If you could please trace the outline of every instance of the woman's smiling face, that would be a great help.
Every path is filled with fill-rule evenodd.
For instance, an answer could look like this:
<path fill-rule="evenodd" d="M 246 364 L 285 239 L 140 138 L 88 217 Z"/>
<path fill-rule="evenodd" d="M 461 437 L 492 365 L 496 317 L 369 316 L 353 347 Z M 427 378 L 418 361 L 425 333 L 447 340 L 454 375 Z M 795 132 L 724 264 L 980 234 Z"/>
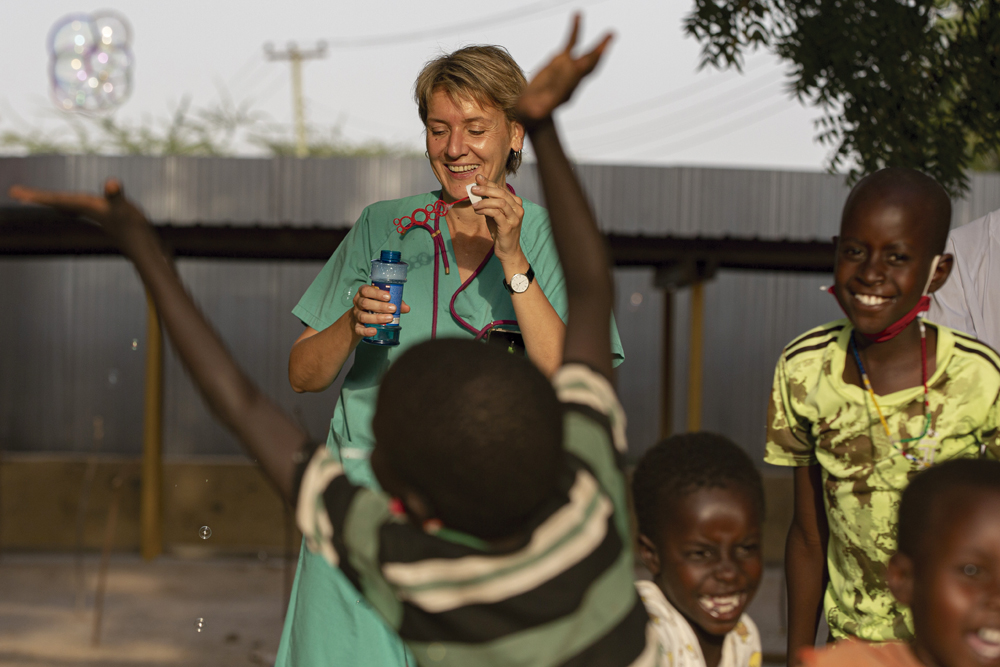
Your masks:
<path fill-rule="evenodd" d="M 443 190 L 443 198 L 449 202 L 467 197 L 466 186 L 473 184 L 478 173 L 484 175 L 488 181 L 504 185 L 507 160 L 511 150 L 520 151 L 523 145 L 524 129 L 517 123 L 510 123 L 501 110 L 495 107 L 483 107 L 470 98 L 462 97 L 453 99 L 445 90 L 438 88 L 429 98 L 426 128 L 426 145 L 432 169 Z"/>

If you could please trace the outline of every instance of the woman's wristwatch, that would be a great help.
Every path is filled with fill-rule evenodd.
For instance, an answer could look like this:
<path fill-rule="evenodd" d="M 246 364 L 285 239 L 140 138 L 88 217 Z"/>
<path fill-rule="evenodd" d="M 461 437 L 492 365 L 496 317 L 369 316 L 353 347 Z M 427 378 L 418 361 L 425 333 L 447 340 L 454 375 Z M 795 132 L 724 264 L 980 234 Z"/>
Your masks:
<path fill-rule="evenodd" d="M 534 273 L 533 269 L 529 264 L 529 268 L 525 274 L 518 273 L 513 275 L 509 283 L 505 278 L 503 281 L 503 285 L 510 294 L 517 294 L 524 293 L 529 287 L 534 277 Z"/>

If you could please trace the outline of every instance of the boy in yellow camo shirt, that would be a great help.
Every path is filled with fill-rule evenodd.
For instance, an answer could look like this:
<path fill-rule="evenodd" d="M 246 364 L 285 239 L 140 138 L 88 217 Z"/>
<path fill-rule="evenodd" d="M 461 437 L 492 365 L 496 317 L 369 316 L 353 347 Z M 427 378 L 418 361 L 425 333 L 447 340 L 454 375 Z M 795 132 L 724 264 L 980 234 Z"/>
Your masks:
<path fill-rule="evenodd" d="M 833 293 L 847 317 L 805 333 L 785 347 L 777 366 L 768 417 L 766 462 L 795 468 L 794 520 L 785 546 L 789 607 L 788 656 L 814 643 L 821 604 L 834 639 L 854 636 L 875 642 L 912 637 L 910 614 L 895 601 L 886 585 L 886 567 L 896 549 L 897 515 L 901 493 L 915 472 L 944 460 L 999 455 L 998 398 L 1000 391 L 1000 358 L 990 347 L 960 333 L 917 318 L 929 305 L 928 295 L 946 282 L 953 259 L 943 253 L 951 216 L 950 199 L 932 178 L 910 169 L 890 168 L 872 174 L 856 184 L 845 204 L 836 253 Z"/>

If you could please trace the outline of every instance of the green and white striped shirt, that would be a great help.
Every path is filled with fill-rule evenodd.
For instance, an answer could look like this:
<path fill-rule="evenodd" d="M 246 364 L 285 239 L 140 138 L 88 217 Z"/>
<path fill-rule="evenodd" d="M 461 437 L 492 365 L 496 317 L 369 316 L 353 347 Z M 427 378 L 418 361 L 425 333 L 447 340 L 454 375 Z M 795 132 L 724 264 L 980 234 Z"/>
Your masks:
<path fill-rule="evenodd" d="M 565 365 L 553 380 L 564 407 L 564 446 L 567 464 L 560 477 L 559 494 L 529 522 L 521 543 L 499 550 L 473 537 L 445 529 L 432 535 L 391 510 L 388 495 L 351 484 L 326 447 L 319 448 L 303 475 L 297 517 L 308 547 L 340 569 L 405 641 L 421 665 L 571 667 L 654 666 L 658 657 L 658 646 L 646 612 L 633 587 L 633 564 L 622 462 L 625 449 L 625 417 L 612 388 L 604 378 L 582 365 Z"/>

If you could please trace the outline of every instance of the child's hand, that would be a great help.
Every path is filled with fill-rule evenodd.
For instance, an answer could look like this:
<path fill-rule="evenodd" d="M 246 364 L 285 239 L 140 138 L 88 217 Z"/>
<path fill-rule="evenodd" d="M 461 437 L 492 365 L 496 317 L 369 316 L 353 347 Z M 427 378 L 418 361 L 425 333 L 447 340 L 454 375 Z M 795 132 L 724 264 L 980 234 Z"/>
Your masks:
<path fill-rule="evenodd" d="M 65 193 L 33 189 L 17 185 L 10 187 L 9 196 L 14 199 L 26 203 L 45 205 L 64 212 L 82 216 L 98 224 L 121 244 L 125 240 L 129 231 L 141 229 L 148 224 L 142 212 L 124 197 L 120 182 L 110 178 L 105 184 L 104 197 L 83 193 Z"/>
<path fill-rule="evenodd" d="M 582 79 L 594 70 L 607 46 L 613 37 L 608 33 L 594 49 L 578 58 L 574 58 L 571 53 L 576 44 L 580 22 L 580 15 L 576 14 L 573 19 L 571 35 L 565 48 L 531 80 L 519 99 L 515 110 L 520 120 L 528 129 L 549 117 L 554 110 L 569 99 Z"/>

